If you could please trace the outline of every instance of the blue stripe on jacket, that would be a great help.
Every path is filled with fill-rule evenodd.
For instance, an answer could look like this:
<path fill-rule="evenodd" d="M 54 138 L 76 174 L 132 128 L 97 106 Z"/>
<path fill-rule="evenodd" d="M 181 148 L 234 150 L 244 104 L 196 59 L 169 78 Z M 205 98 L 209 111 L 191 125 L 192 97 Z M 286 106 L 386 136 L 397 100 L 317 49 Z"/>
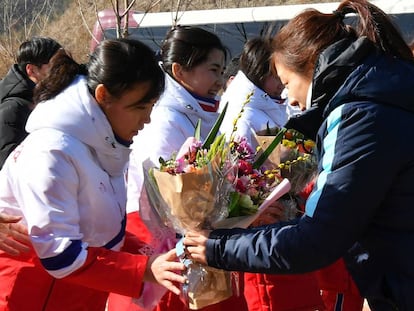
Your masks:
<path fill-rule="evenodd" d="M 337 141 L 339 127 L 341 123 L 342 117 L 342 112 L 344 105 L 341 105 L 334 110 L 330 113 L 327 119 L 327 134 L 324 140 L 323 145 L 324 150 L 323 154 L 322 165 L 322 170 L 318 177 L 314 190 L 309 197 L 306 203 L 305 212 L 306 216 L 312 217 L 314 213 L 319 200 L 326 182 L 329 175 L 332 171 L 332 165 L 335 155 L 335 148 Z"/>
<path fill-rule="evenodd" d="M 120 232 L 110 241 L 105 245 L 103 246 L 107 249 L 110 249 L 120 242 L 121 242 L 125 235 L 126 227 L 126 216 L 124 216 L 123 220 L 122 220 Z"/>
<path fill-rule="evenodd" d="M 42 264 L 46 270 L 54 271 L 70 266 L 76 259 L 82 250 L 82 240 L 71 240 L 70 246 L 66 248 L 63 252 L 56 256 L 47 258 L 40 259 Z"/>
<path fill-rule="evenodd" d="M 47 258 L 40 259 L 42 264 L 46 270 L 53 271 L 65 268 L 73 264 L 73 263 L 82 251 L 82 240 L 71 240 L 70 246 L 66 248 L 63 252 L 56 256 Z M 121 228 L 119 232 L 113 239 L 103 246 L 105 249 L 110 249 L 120 242 L 121 242 L 125 235 L 126 225 L 126 215 L 121 224 Z"/>

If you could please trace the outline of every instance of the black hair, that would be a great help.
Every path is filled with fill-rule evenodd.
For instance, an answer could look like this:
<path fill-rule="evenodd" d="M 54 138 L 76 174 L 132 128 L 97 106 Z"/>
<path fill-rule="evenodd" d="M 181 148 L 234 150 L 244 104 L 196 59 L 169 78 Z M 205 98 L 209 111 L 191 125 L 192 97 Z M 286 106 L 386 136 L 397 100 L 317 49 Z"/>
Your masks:
<path fill-rule="evenodd" d="M 120 96 L 123 92 L 131 88 L 136 82 L 143 82 L 152 81 L 152 85 L 146 97 L 143 101 L 158 98 L 164 90 L 164 75 L 162 70 L 158 64 L 155 54 L 150 48 L 140 41 L 131 39 L 118 39 L 114 40 L 104 40 L 95 50 L 91 56 L 87 66 L 88 70 L 88 87 L 93 95 L 98 84 L 104 84 L 110 94 L 116 97 Z"/>
<path fill-rule="evenodd" d="M 271 74 L 270 65 L 270 61 L 272 53 L 272 49 L 271 42 L 270 38 L 262 37 L 256 37 L 247 41 L 244 46 L 240 58 L 239 65 L 240 69 L 253 84 L 262 89 L 264 88 L 264 84 L 265 78 Z"/>
<path fill-rule="evenodd" d="M 79 64 L 63 49 L 50 60 L 51 66 L 48 76 L 35 87 L 34 96 L 34 102 L 36 103 L 52 98 L 58 94 L 72 82 L 77 75 L 86 75 L 89 92 L 94 96 L 96 89 L 99 84 L 103 84 L 111 95 L 115 97 L 120 97 L 124 92 L 133 88 L 136 83 L 145 82 L 151 82 L 151 87 L 142 102 L 146 102 L 158 98 L 165 89 L 164 74 L 158 63 L 152 50 L 143 43 L 137 40 L 129 39 L 115 39 L 111 40 L 104 40 L 97 46 L 86 65 Z"/>
<path fill-rule="evenodd" d="M 239 58 L 239 56 L 231 59 L 231 60 L 227 65 L 223 74 L 223 77 L 226 82 L 230 77 L 231 77 L 236 75 L 239 69 L 240 56 Z"/>
<path fill-rule="evenodd" d="M 19 47 L 17 54 L 16 60 L 20 70 L 25 73 L 25 68 L 27 64 L 32 64 L 40 67 L 41 65 L 49 63 L 49 61 L 54 54 L 62 47 L 58 42 L 51 38 L 47 37 L 34 37 L 22 43 Z"/>
<path fill-rule="evenodd" d="M 211 50 L 216 49 L 221 50 L 225 56 L 225 61 L 227 58 L 227 48 L 222 43 L 218 36 L 208 31 L 198 27 L 190 26 L 176 26 L 168 32 L 161 48 L 161 57 L 164 70 L 172 76 L 172 63 L 179 63 L 185 70 L 189 70 L 206 61 Z"/>

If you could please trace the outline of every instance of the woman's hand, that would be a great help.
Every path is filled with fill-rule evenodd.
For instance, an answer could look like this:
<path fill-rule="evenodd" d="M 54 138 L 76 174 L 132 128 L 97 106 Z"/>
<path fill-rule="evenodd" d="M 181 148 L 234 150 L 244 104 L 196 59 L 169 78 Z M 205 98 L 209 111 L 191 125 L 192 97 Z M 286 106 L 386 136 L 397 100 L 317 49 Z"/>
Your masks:
<path fill-rule="evenodd" d="M 185 283 L 186 280 L 185 277 L 177 273 L 177 271 L 182 271 L 186 269 L 183 263 L 177 261 L 177 258 L 175 248 L 166 253 L 159 255 L 159 254 L 151 256 L 147 263 L 147 267 L 144 278 L 146 282 L 147 281 L 157 282 L 179 296 L 181 290 L 173 282 L 181 283 Z"/>
<path fill-rule="evenodd" d="M 27 229 L 24 225 L 17 223 L 23 218 L 19 216 L 13 216 L 2 213 L 0 213 L 0 250 L 10 255 L 14 256 L 18 256 L 21 252 L 29 252 L 31 243 L 27 231 Z"/>
<path fill-rule="evenodd" d="M 190 257 L 196 261 L 201 263 L 207 265 L 206 252 L 206 246 L 208 238 L 209 232 L 210 231 L 194 232 L 191 231 L 186 233 L 185 237 L 183 242 L 186 247 L 186 250 Z"/>
<path fill-rule="evenodd" d="M 273 203 L 268 207 L 266 209 L 250 226 L 254 227 L 271 224 L 281 221 L 285 220 L 285 208 L 282 202 L 277 201 Z"/>

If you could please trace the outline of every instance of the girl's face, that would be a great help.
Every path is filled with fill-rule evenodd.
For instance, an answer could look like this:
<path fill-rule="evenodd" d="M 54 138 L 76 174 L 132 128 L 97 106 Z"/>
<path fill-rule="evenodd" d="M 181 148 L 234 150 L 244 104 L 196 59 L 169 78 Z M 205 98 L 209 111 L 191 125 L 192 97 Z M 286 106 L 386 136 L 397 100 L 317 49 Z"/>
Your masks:
<path fill-rule="evenodd" d="M 134 136 L 138 134 L 139 130 L 143 129 L 145 124 L 150 123 L 150 114 L 155 103 L 158 98 L 155 98 L 149 101 L 142 102 L 150 88 L 150 82 L 142 82 L 136 84 L 133 88 L 126 91 L 118 98 L 111 96 L 103 85 L 99 85 L 95 93 L 97 100 L 105 114 L 114 132 L 122 139 L 126 141 L 131 141 Z M 103 87 L 103 90 L 98 91 L 99 87 Z M 104 94 L 98 93 L 96 92 L 104 92 Z"/>
<path fill-rule="evenodd" d="M 214 98 L 222 88 L 224 83 L 223 74 L 225 66 L 225 55 L 220 49 L 212 49 L 206 61 L 196 66 L 190 70 L 185 70 L 178 64 L 174 62 L 173 67 L 175 66 L 175 70 L 173 69 L 173 74 L 175 79 L 188 90 L 200 96 L 208 98 Z"/>
<path fill-rule="evenodd" d="M 278 61 L 277 56 L 274 59 L 274 64 L 278 75 L 282 83 L 288 91 L 289 104 L 293 106 L 298 106 L 302 111 L 306 109 L 306 101 L 308 92 L 311 82 L 311 78 L 293 71 L 285 66 L 284 64 Z"/>
<path fill-rule="evenodd" d="M 284 87 L 282 83 L 279 78 L 280 77 L 276 77 L 271 74 L 266 77 L 263 84 L 263 89 L 267 94 L 273 98 L 279 98 L 281 94 L 284 89 Z"/>

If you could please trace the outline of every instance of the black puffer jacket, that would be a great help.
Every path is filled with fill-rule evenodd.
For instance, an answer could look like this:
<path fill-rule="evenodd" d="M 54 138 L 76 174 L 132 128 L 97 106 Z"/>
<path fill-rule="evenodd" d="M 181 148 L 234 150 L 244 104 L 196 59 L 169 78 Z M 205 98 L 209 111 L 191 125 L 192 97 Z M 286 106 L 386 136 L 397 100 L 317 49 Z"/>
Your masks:
<path fill-rule="evenodd" d="M 307 272 L 318 269 L 331 263 L 343 256 L 363 296 L 367 297 L 374 310 L 414 310 L 414 144 L 410 141 L 414 129 L 414 64 L 382 54 L 365 37 L 353 42 L 342 41 L 329 48 L 321 54 L 314 74 L 312 94 L 312 106 L 305 116 L 308 123 L 301 123 L 302 129 L 310 137 L 317 135 L 319 163 L 319 174 L 314 189 L 306 203 L 306 214 L 298 220 L 288 224 L 280 224 L 244 231 L 242 236 L 240 229 L 212 231 L 207 244 L 207 260 L 210 265 L 230 270 L 240 270 L 253 272 L 286 274 Z"/>
<path fill-rule="evenodd" d="M 33 108 L 33 104 L 32 100 L 35 83 L 20 71 L 19 67 L 15 63 L 4 78 L 0 82 L 0 168 L 2 167 L 7 157 L 12 151 L 27 135 L 25 127 L 28 117 Z"/>

